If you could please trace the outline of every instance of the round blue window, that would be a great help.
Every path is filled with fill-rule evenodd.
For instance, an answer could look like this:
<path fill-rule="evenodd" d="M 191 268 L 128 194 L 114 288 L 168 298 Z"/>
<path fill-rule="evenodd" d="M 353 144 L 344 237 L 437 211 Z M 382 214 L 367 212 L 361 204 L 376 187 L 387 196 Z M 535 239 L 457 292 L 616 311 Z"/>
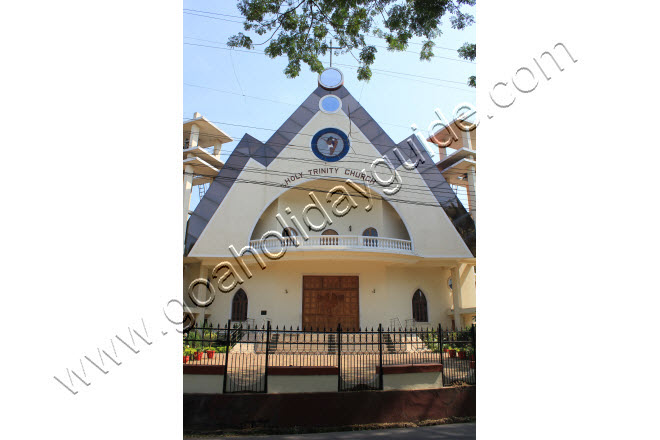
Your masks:
<path fill-rule="evenodd" d="M 326 128 L 318 132 L 313 136 L 311 144 L 312 150 L 319 159 L 329 162 L 335 162 L 341 160 L 348 152 L 350 148 L 350 143 L 348 138 L 345 133 L 338 129 L 332 128 Z"/>
<path fill-rule="evenodd" d="M 337 97 L 333 95 L 326 95 L 319 101 L 320 109 L 325 113 L 337 113 L 341 109 L 342 105 L 341 100 Z"/>

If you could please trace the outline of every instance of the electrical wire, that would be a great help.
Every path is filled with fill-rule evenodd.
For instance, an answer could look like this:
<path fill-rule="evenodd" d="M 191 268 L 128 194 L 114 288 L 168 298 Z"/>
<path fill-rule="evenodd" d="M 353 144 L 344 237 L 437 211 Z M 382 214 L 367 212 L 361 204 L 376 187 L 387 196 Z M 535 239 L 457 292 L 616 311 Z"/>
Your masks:
<path fill-rule="evenodd" d="M 227 167 L 228 169 L 240 172 L 245 172 L 277 177 L 287 178 L 292 177 L 295 173 L 285 171 L 271 170 L 263 168 L 256 168 L 246 166 L 242 168 Z M 429 190 L 428 182 L 443 183 L 447 183 L 446 180 L 427 180 L 420 174 L 420 178 L 424 179 L 425 184 L 421 184 L 405 183 L 405 179 L 401 177 L 401 185 L 405 184 L 406 189 L 410 192 L 416 194 L 427 194 Z M 347 179 L 328 174 L 322 175 L 314 173 L 313 177 L 325 180 L 341 182 L 345 182 Z M 437 188 L 434 190 L 446 194 L 451 194 L 457 192 L 450 188 Z M 193 173 L 187 173 L 200 177 L 213 178 L 218 175 L 204 174 Z M 353 171 L 359 174 L 364 172 L 358 170 L 348 169 L 349 171 Z M 474 194 L 474 191 L 469 191 L 466 187 L 465 193 Z M 337 167 L 320 167 L 315 169 L 326 168 L 339 168 Z M 312 177 L 312 174 L 305 174 L 304 177 Z M 363 173 L 369 175 L 368 170 Z"/>
<path fill-rule="evenodd" d="M 466 92 L 475 93 L 474 89 L 453 87 L 440 84 L 430 83 L 426 81 L 421 81 L 415 78 L 430 79 L 436 81 L 446 82 L 460 84 L 465 84 L 465 82 L 444 79 L 440 78 L 428 77 L 401 72 L 391 71 L 383 69 L 377 69 L 373 68 L 374 73 L 381 74 L 391 77 L 433 85 L 439 87 L 449 88 Z M 233 50 L 237 52 L 241 52 L 253 54 L 264 54 L 264 52 L 247 50 L 235 49 L 215 46 L 184 42 L 183 44 L 187 45 L 210 48 L 222 50 Z M 346 64 L 336 63 L 334 64 L 355 69 L 360 67 Z M 397 75 L 404 75 L 402 76 L 395 76 Z"/>
<path fill-rule="evenodd" d="M 310 134 L 298 132 L 294 132 L 285 130 L 281 130 L 281 127 L 277 129 L 262 127 L 240 124 L 231 123 L 226 121 L 209 121 L 215 124 L 220 124 L 254 129 L 258 130 L 262 130 L 275 132 L 292 134 L 298 136 L 298 135 L 312 137 L 316 134 Z M 398 143 L 386 144 L 375 143 L 368 141 L 351 140 L 360 144 L 378 146 L 388 148 L 393 148 L 398 146 Z M 211 138 L 216 137 L 215 135 L 205 135 Z M 272 143 L 268 141 L 264 143 Z M 275 142 L 273 145 L 277 145 Z"/>
<path fill-rule="evenodd" d="M 434 55 L 434 59 L 438 58 L 439 59 L 443 59 L 458 62 L 462 62 L 470 64 L 477 64 L 472 61 L 455 58 L 445 57 L 438 55 Z M 188 36 L 184 36 L 183 38 L 192 40 L 201 41 L 218 44 L 225 45 L 225 43 L 215 40 L 211 40 Z M 398 52 L 402 52 L 416 54 L 418 55 L 422 53 L 413 51 L 406 50 L 401 51 L 395 51 Z M 385 46 L 377 45 L 372 45 L 372 46 L 390 51 L 389 47 Z M 372 38 L 378 38 L 377 36 Z M 441 47 L 435 46 L 433 46 L 439 48 Z M 446 49 L 449 50 L 454 50 L 452 49 Z"/>
<path fill-rule="evenodd" d="M 234 182 L 281 188 L 287 188 L 291 190 L 296 190 L 318 192 L 324 190 L 321 188 L 295 186 L 291 187 L 273 182 L 268 182 L 258 181 L 240 178 L 227 177 L 219 176 L 215 176 L 213 180 L 222 181 Z M 420 200 L 411 200 L 391 198 L 385 198 L 376 193 L 376 195 L 371 195 L 370 199 L 384 201 L 391 203 L 395 202 L 396 203 L 408 204 L 418 206 L 441 207 L 440 202 L 424 202 Z M 352 196 L 361 197 L 365 197 L 362 193 L 358 192 L 351 193 L 348 189 L 346 193 Z M 454 199 L 450 202 L 460 201 L 455 193 L 452 193 Z M 185 175 L 200 176 L 196 173 L 183 173 Z M 369 188 L 369 193 L 371 193 L 369 185 L 364 185 Z M 345 179 L 343 182 L 346 183 Z"/>
<path fill-rule="evenodd" d="M 210 11 L 199 10 L 187 8 L 183 8 L 184 14 L 195 15 L 194 13 L 203 14 L 215 15 L 224 17 L 237 18 L 245 20 L 244 16 L 231 15 L 227 14 L 223 14 Z M 436 45 L 435 48 L 456 52 L 459 49 L 450 48 Z M 367 38 L 372 38 L 377 39 L 386 40 L 386 38 L 375 35 L 368 35 Z M 409 40 L 408 44 L 423 46 L 425 43 L 411 42 Z M 232 20 L 231 22 L 244 24 L 244 21 L 237 22 Z M 219 19 L 218 20 L 230 21 L 231 20 Z M 385 46 L 378 46 L 381 47 L 388 48 Z M 215 18 L 213 17 L 205 17 L 208 18 Z M 418 54 L 418 52 L 412 52 Z"/>
<path fill-rule="evenodd" d="M 313 165 L 317 168 L 322 167 L 320 168 L 335 167 L 332 165 L 319 166 L 318 159 L 303 157 L 289 156 L 291 157 L 283 157 L 278 154 L 277 159 L 281 161 L 288 161 L 304 163 Z M 382 156 L 377 156 L 365 155 L 357 153 L 353 153 L 353 154 L 364 158 L 361 160 L 351 160 L 353 158 L 343 159 L 340 164 L 357 164 L 361 166 L 368 166 L 376 160 L 382 158 Z M 309 151 L 310 146 L 303 146 L 292 144 L 280 144 L 289 149 Z M 468 171 L 457 171 L 448 169 L 440 172 L 444 175 L 464 175 L 468 173 Z M 409 170 L 404 167 L 398 167 L 397 172 L 405 174 L 408 173 L 416 173 L 415 169 Z M 443 181 L 435 180 L 431 181 L 435 183 L 440 183 Z M 271 146 L 274 145 L 271 143 L 265 143 Z"/>
<path fill-rule="evenodd" d="M 217 92 L 231 94 L 259 100 L 267 101 L 276 103 L 280 103 L 296 107 L 297 107 L 301 104 L 295 104 L 283 101 L 274 100 L 256 96 L 246 95 L 242 95 L 241 93 L 223 90 L 188 83 L 184 83 L 185 86 L 193 87 L 215 91 Z M 385 122 L 381 122 L 381 124 L 393 126 L 401 128 L 409 129 L 411 127 Z M 363 120 L 368 120 L 366 119 L 353 116 L 352 119 Z M 183 117 L 184 121 L 189 118 Z"/>

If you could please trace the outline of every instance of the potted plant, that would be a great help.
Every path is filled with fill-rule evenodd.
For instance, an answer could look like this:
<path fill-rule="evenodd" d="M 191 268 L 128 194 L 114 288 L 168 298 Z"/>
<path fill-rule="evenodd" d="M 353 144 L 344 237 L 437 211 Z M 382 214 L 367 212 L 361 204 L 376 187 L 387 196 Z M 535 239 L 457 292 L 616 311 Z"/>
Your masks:
<path fill-rule="evenodd" d="M 455 358 L 456 356 L 457 351 L 455 347 L 451 346 L 449 349 L 449 354 L 451 358 Z"/>
<path fill-rule="evenodd" d="M 204 352 L 206 352 L 208 358 L 211 359 L 214 357 L 215 351 L 216 351 L 214 347 L 210 347 L 210 346 L 204 348 Z"/>
<path fill-rule="evenodd" d="M 459 349 L 457 353 L 458 353 L 458 358 L 461 359 L 466 359 L 467 357 L 467 352 L 464 348 L 460 348 L 462 349 Z"/>
<path fill-rule="evenodd" d="M 194 356 L 194 360 L 196 360 L 197 361 L 202 359 L 203 357 L 204 352 L 201 350 L 199 350 L 195 349 Z"/>
<path fill-rule="evenodd" d="M 192 353 L 193 352 L 191 348 L 187 347 L 185 347 L 183 351 L 183 363 L 187 363 L 190 359 L 190 357 Z"/>

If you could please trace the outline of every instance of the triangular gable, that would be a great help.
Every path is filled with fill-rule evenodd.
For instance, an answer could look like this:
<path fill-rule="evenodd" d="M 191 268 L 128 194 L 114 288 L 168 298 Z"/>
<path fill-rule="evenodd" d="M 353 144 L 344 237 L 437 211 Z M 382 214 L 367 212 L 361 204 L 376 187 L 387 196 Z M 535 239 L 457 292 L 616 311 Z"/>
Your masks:
<path fill-rule="evenodd" d="M 476 231 L 474 221 L 435 165 L 424 147 L 414 135 L 396 144 L 343 85 L 339 90 L 331 92 L 318 87 L 264 144 L 249 134 L 245 134 L 228 159 L 191 215 L 188 222 L 185 246 L 186 256 L 193 247 L 233 185 L 250 158 L 267 167 L 315 115 L 319 112 L 319 101 L 324 95 L 333 94 L 340 98 L 351 121 L 365 136 L 383 157 L 387 157 L 396 168 L 402 166 L 402 162 L 393 151 L 397 148 L 405 161 L 411 148 L 408 142 L 413 142 L 423 161 L 419 163 L 417 170 L 472 254 L 476 256 Z"/>

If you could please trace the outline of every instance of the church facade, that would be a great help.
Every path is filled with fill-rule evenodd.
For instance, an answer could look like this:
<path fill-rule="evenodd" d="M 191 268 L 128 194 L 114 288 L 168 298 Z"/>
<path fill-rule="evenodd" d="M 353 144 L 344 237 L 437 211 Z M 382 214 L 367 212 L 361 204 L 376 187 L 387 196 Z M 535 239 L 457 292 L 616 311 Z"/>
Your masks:
<path fill-rule="evenodd" d="M 268 321 L 274 326 L 309 328 L 359 328 L 383 326 L 423 326 L 464 327 L 474 322 L 476 312 L 475 253 L 475 224 L 415 133 L 396 144 L 346 89 L 340 72 L 332 67 L 319 76 L 319 86 L 265 143 L 245 133 L 226 162 L 208 167 L 187 165 L 183 186 L 188 198 L 193 181 L 211 183 L 184 227 L 184 262 L 183 297 L 187 314 L 196 321 L 223 325 L 229 320 L 260 326 Z M 184 124 L 184 163 L 203 162 L 203 152 L 194 157 L 191 147 L 201 142 L 195 121 Z M 228 141 L 208 130 L 207 140 L 219 157 L 220 143 Z M 184 202 L 184 218 L 188 215 Z"/>

